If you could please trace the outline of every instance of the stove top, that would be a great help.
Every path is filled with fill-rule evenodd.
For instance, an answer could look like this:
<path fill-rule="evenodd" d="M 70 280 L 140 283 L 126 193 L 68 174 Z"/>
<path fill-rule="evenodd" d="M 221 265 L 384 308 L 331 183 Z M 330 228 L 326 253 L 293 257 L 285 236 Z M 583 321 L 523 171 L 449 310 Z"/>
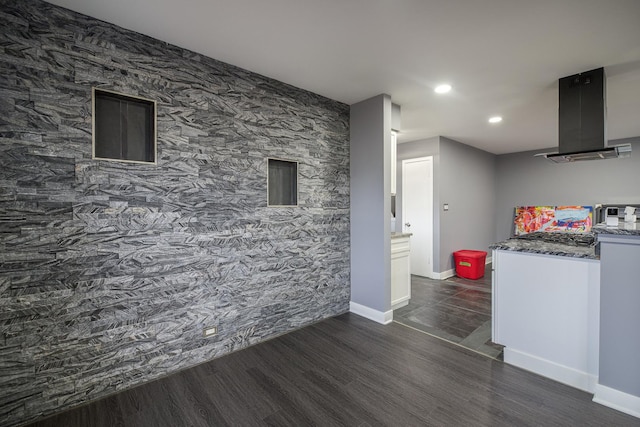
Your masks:
<path fill-rule="evenodd" d="M 573 246 L 589 247 L 595 245 L 595 235 L 592 233 L 571 233 L 549 232 L 535 232 L 514 237 L 517 239 L 540 241 L 550 243 L 558 243 Z"/>

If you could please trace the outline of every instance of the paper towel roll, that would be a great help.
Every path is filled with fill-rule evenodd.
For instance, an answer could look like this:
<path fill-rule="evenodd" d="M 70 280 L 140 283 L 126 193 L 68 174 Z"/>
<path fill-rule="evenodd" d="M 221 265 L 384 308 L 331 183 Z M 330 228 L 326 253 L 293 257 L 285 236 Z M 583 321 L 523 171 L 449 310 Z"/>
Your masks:
<path fill-rule="evenodd" d="M 625 214 L 624 221 L 627 222 L 634 222 L 636 221 L 636 217 L 635 213 L 636 207 L 626 206 L 625 209 Z"/>

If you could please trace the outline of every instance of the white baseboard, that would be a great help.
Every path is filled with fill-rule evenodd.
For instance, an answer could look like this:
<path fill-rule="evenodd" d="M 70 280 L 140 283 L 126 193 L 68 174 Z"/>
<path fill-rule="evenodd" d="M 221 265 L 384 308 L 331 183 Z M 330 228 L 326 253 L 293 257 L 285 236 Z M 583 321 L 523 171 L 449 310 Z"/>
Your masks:
<path fill-rule="evenodd" d="M 455 268 L 453 269 L 447 270 L 443 272 L 434 272 L 433 275 L 432 279 L 441 280 L 447 279 L 456 275 L 456 273 Z M 485 265 L 493 263 L 492 262 L 492 257 L 488 256 L 485 261 Z"/>
<path fill-rule="evenodd" d="M 562 383 L 590 393 L 594 392 L 597 382 L 597 376 L 562 365 L 549 360 L 540 358 L 523 352 L 505 347 L 504 350 L 504 362 L 535 373 Z"/>
<path fill-rule="evenodd" d="M 625 393 L 615 389 L 598 384 L 596 384 L 593 401 L 600 404 L 636 417 L 640 418 L 640 397 Z"/>
<path fill-rule="evenodd" d="M 374 321 L 385 325 L 390 324 L 393 320 L 393 309 L 385 312 L 379 311 L 357 303 L 350 301 L 350 312 Z"/>
<path fill-rule="evenodd" d="M 443 272 L 434 272 L 432 278 L 438 280 L 442 280 L 455 276 L 455 269 L 451 269 Z"/>
<path fill-rule="evenodd" d="M 410 301 L 410 297 L 404 297 L 403 299 L 396 302 L 392 302 L 391 310 L 393 311 L 408 305 Z"/>

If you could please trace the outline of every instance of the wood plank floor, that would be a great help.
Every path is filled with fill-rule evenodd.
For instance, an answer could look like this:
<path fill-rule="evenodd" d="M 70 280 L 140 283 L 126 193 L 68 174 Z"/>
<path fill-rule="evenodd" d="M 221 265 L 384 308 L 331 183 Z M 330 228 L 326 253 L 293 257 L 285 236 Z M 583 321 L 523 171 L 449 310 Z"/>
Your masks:
<path fill-rule="evenodd" d="M 394 321 L 471 349 L 494 358 L 502 359 L 503 347 L 491 342 L 492 289 L 491 287 L 492 267 L 489 263 L 485 268 L 485 275 L 476 281 L 455 276 L 442 280 L 438 280 L 417 276 L 411 276 L 411 298 L 408 305 L 394 311 Z"/>
<path fill-rule="evenodd" d="M 524 371 L 396 323 L 383 326 L 352 314 L 345 314 L 147 384 L 37 422 L 33 426 L 110 426 L 312 426 L 378 426 L 639 426 L 640 420 L 592 402 L 591 395 Z"/>

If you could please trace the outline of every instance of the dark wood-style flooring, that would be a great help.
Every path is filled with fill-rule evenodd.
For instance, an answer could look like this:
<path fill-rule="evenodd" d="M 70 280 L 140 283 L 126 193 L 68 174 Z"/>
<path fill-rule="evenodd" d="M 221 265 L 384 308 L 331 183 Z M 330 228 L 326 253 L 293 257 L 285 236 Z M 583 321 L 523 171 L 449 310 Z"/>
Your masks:
<path fill-rule="evenodd" d="M 491 342 L 492 290 L 491 286 L 492 266 L 488 263 L 483 277 L 475 280 L 467 279 L 455 276 L 442 280 L 438 280 L 417 276 L 411 276 L 412 295 L 408 305 L 394 311 L 394 321 L 479 352 L 490 357 L 501 359 L 503 347 Z"/>
<path fill-rule="evenodd" d="M 384 326 L 352 314 L 344 314 L 170 376 L 38 422 L 35 426 L 97 427 L 104 426 L 314 426 L 535 426 L 639 426 L 639 420 L 592 402 L 589 394 L 524 371 L 396 323 Z"/>

